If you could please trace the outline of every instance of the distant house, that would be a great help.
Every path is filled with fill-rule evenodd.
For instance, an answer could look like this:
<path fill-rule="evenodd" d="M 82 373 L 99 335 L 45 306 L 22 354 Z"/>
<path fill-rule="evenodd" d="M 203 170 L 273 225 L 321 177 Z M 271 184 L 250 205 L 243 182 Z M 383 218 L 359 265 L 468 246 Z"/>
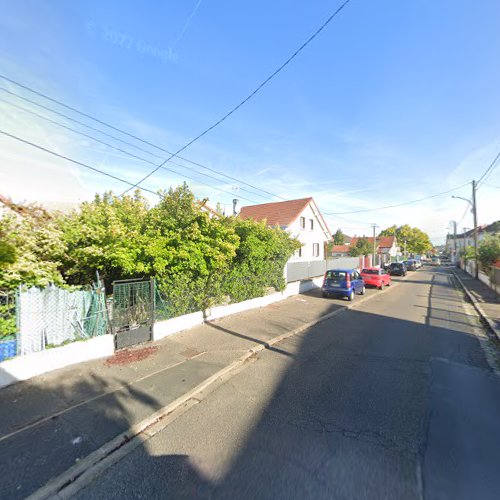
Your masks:
<path fill-rule="evenodd" d="M 400 254 L 400 247 L 399 247 L 395 236 L 390 236 L 386 237 L 376 237 L 376 248 L 375 250 L 377 254 L 387 256 L 394 257 Z M 331 251 L 329 252 L 329 256 L 334 257 L 340 257 L 349 255 L 350 249 L 355 246 L 360 237 L 355 236 L 350 239 L 350 244 L 346 245 L 335 245 L 331 246 Z M 368 241 L 370 248 L 373 248 L 373 237 L 365 237 Z"/>
<path fill-rule="evenodd" d="M 474 246 L 474 229 L 470 229 L 456 235 L 456 250 L 459 252 L 469 246 Z M 478 244 L 488 235 L 493 235 L 500 234 L 500 221 L 496 221 L 486 225 L 482 225 L 478 227 Z M 453 253 L 455 249 L 455 239 L 453 234 L 448 234 L 446 242 L 445 249 L 448 253 Z"/>
<path fill-rule="evenodd" d="M 238 217 L 245 219 L 252 219 L 257 221 L 266 220 L 267 226 L 279 227 L 289 232 L 291 236 L 297 238 L 303 245 L 289 261 L 298 261 L 321 260 L 325 259 L 325 245 L 332 237 L 331 233 L 313 198 L 309 197 L 301 199 L 279 202 L 262 204 L 242 207 Z"/>
<path fill-rule="evenodd" d="M 342 245 L 329 245 L 328 248 L 328 257 L 339 257 L 348 256 L 351 248 L 350 244 L 346 244 Z"/>

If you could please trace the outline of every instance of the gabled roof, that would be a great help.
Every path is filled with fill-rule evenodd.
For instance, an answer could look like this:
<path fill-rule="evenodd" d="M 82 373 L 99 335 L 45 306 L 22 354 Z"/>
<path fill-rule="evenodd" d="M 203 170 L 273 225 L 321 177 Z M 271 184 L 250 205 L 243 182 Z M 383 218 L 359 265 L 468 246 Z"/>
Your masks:
<path fill-rule="evenodd" d="M 310 197 L 301 199 L 255 205 L 242 207 L 239 216 L 244 219 L 252 219 L 259 221 L 266 219 L 269 226 L 274 226 L 287 227 L 291 225 L 313 199 Z"/>
<path fill-rule="evenodd" d="M 377 237 L 376 239 L 377 247 L 380 248 L 391 248 L 394 244 L 395 240 L 395 236 L 387 236 L 385 237 Z M 357 242 L 361 237 L 354 236 L 351 241 L 351 246 L 355 246 Z M 368 240 L 369 244 L 373 245 L 373 237 L 363 237 Z"/>

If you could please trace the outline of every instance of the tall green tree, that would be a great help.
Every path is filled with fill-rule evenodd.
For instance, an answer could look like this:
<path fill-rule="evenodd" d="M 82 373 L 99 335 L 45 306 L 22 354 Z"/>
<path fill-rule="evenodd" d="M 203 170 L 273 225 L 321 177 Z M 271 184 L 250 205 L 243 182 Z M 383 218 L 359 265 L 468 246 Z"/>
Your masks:
<path fill-rule="evenodd" d="M 429 237 L 427 234 L 418 228 L 406 224 L 399 226 L 393 225 L 383 230 L 379 235 L 380 237 L 387 236 L 396 236 L 399 245 L 403 250 L 405 241 L 406 241 L 406 248 L 407 252 L 415 254 L 424 254 L 431 251 L 433 247 Z"/>
<path fill-rule="evenodd" d="M 61 239 L 62 235 L 57 218 L 39 218 L 12 214 L 3 215 L 0 219 L 0 233 L 2 237 L 0 248 L 0 290 L 12 290 L 22 283 L 28 286 L 46 286 L 51 283 L 63 284 L 64 280 L 59 271 L 60 260 L 64 250 L 64 244 Z"/>
<path fill-rule="evenodd" d="M 239 238 L 232 226 L 227 223 L 225 218 L 217 217 L 212 218 L 200 208 L 188 186 L 184 185 L 162 194 L 162 201 L 149 211 L 146 219 L 144 237 L 144 259 L 150 274 L 157 277 L 159 285 L 168 296 L 172 307 L 178 313 L 187 312 L 191 309 L 205 309 L 218 302 L 222 294 L 222 282 L 226 271 L 236 254 L 236 250 L 239 244 Z"/>
<path fill-rule="evenodd" d="M 342 229 L 338 229 L 335 233 L 333 237 L 333 243 L 336 245 L 344 245 L 345 243 L 345 239 L 344 235 L 341 230 Z"/>
<path fill-rule="evenodd" d="M 69 215 L 62 217 L 60 222 L 65 250 L 61 262 L 61 271 L 67 282 L 76 285 L 86 285 L 95 281 L 97 271 L 99 272 L 109 290 L 113 280 L 144 276 L 149 270 L 144 263 L 143 255 L 144 237 L 144 223 L 149 207 L 147 202 L 138 191 L 132 196 L 119 197 L 110 192 L 95 196 L 93 202 L 83 202 L 79 208 Z"/>
<path fill-rule="evenodd" d="M 363 237 L 358 238 L 354 246 L 351 246 L 349 253 L 350 256 L 356 256 L 372 254 L 373 252 L 373 246 L 369 242 L 368 238 L 363 236 Z"/>

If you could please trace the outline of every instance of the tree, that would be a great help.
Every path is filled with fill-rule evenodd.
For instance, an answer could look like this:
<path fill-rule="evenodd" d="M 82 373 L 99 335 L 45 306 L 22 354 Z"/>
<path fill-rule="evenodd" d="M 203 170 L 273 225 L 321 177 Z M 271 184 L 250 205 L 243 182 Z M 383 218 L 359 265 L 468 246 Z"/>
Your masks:
<path fill-rule="evenodd" d="M 119 197 L 110 192 L 95 196 L 94 201 L 82 203 L 77 211 L 61 218 L 60 223 L 65 249 L 61 262 L 61 271 L 67 282 L 76 285 L 87 285 L 95 281 L 96 271 L 100 273 L 109 292 L 113 280 L 144 276 L 148 274 L 148 270 L 144 263 L 143 252 L 144 221 L 148 211 L 148 204 L 138 191 L 132 196 Z"/>
<path fill-rule="evenodd" d="M 162 194 L 161 202 L 149 211 L 145 223 L 143 253 L 145 265 L 150 275 L 156 276 L 160 287 L 167 296 L 172 310 L 178 315 L 195 310 L 206 309 L 218 302 L 222 295 L 222 285 L 225 274 L 236 254 L 236 250 L 239 244 L 239 237 L 225 218 L 217 217 L 210 218 L 206 212 L 202 211 L 193 194 L 185 184 Z"/>
<path fill-rule="evenodd" d="M 478 259 L 484 269 L 488 271 L 489 269 L 496 261 L 500 259 L 500 237 L 499 233 L 494 235 L 487 235 L 484 239 L 480 244 L 478 248 Z"/>
<path fill-rule="evenodd" d="M 342 229 L 338 229 L 334 235 L 333 238 L 333 243 L 336 245 L 343 245 L 345 244 L 345 240 L 344 235 L 341 230 Z"/>
<path fill-rule="evenodd" d="M 379 237 L 388 236 L 396 236 L 399 245 L 403 248 L 406 240 L 406 251 L 413 254 L 424 254 L 432 250 L 432 244 L 428 235 L 418 228 L 409 226 L 410 225 L 406 224 L 398 227 L 394 225 L 382 231 L 379 235 Z"/>
<path fill-rule="evenodd" d="M 373 248 L 370 244 L 368 238 L 363 236 L 357 239 L 356 244 L 350 248 L 349 253 L 350 256 L 354 256 L 367 255 L 373 253 Z"/>
<path fill-rule="evenodd" d="M 44 218 L 32 217 L 28 215 L 8 214 L 0 218 L 0 234 L 2 238 L 0 246 L 0 290 L 12 290 L 21 284 L 32 286 L 46 286 L 51 283 L 63 284 L 64 280 L 59 271 L 60 259 L 64 249 L 64 244 L 61 238 L 62 234 L 56 218 L 50 217 Z"/>
<path fill-rule="evenodd" d="M 291 256 L 301 245 L 296 239 L 291 238 L 287 232 L 279 228 L 267 227 L 264 221 L 257 222 L 250 219 L 246 220 L 231 217 L 227 219 L 233 226 L 240 241 L 230 268 L 224 281 L 224 291 L 230 296 L 233 301 L 240 301 L 264 295 L 266 288 L 273 288 L 277 290 L 283 290 L 286 285 L 283 274 L 283 270 L 287 261 Z"/>

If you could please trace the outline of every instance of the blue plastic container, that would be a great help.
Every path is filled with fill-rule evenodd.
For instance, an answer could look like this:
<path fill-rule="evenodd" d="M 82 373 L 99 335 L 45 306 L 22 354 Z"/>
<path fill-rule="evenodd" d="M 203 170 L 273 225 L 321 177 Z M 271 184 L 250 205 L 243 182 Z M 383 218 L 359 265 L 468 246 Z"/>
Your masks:
<path fill-rule="evenodd" d="M 14 357 L 17 355 L 17 340 L 13 339 L 15 340 L 0 340 L 0 362 L 6 359 Z"/>

